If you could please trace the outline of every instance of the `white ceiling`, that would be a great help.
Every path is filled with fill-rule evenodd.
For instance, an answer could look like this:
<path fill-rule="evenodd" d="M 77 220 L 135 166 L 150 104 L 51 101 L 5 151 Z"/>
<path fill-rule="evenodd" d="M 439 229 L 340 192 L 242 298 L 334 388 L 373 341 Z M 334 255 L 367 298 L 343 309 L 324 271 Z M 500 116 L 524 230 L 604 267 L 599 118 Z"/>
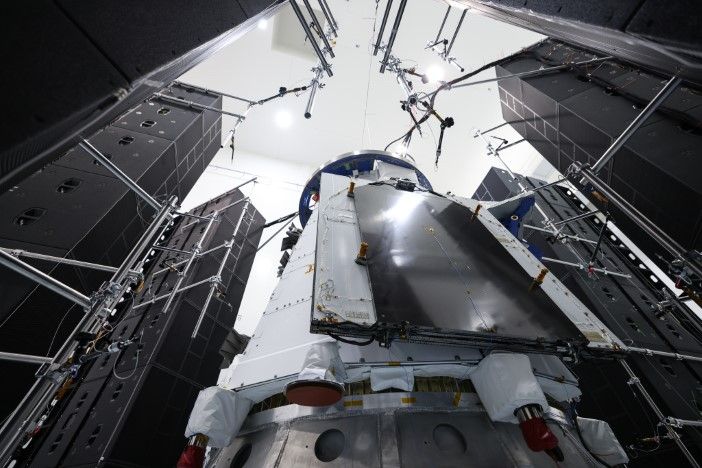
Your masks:
<path fill-rule="evenodd" d="M 360 148 L 383 149 L 385 145 L 405 132 L 410 126 L 409 116 L 399 108 L 402 92 L 392 73 L 379 74 L 380 53 L 376 58 L 370 53 L 375 28 L 379 27 L 385 5 L 371 0 L 328 0 L 341 29 L 334 48 L 337 57 L 332 60 L 334 76 L 324 80 L 326 85 L 319 93 L 312 119 L 306 120 L 303 116 L 307 96 L 287 96 L 253 109 L 237 133 L 238 147 L 244 151 L 312 166 L 317 166 L 340 154 Z M 490 166 L 498 163 L 486 157 L 482 142 L 472 138 L 472 129 L 490 127 L 502 121 L 495 83 L 442 93 L 435 106 L 442 116 L 452 116 L 457 124 L 446 132 L 439 170 L 434 169 L 434 162 L 438 124 L 433 120 L 421 139 L 415 134 L 410 151 L 437 189 L 462 194 L 471 194 Z M 239 40 L 184 75 L 182 81 L 252 99 L 260 99 L 276 93 L 280 86 L 293 87 L 308 84 L 311 79 L 314 60 L 272 48 L 274 25 L 272 18 L 265 29 L 255 28 Z M 452 52 L 468 71 L 493 60 L 510 54 L 539 40 L 541 36 L 469 12 Z M 434 38 L 446 9 L 446 3 L 434 0 L 414 0 L 408 3 L 393 51 L 407 67 L 416 66 L 419 71 L 437 63 L 445 70 L 447 79 L 459 76 L 459 70 L 441 62 L 435 54 L 424 49 L 427 42 Z M 503 154 L 515 171 L 535 166 L 534 151 L 527 144 L 522 144 Z M 275 117 L 281 111 L 289 111 L 294 119 L 288 129 L 278 128 Z M 453 9 L 443 35 L 451 34 L 461 12 Z M 242 112 L 245 105 L 226 98 L 223 105 L 227 110 Z M 512 141 L 518 135 L 507 127 L 500 135 Z M 225 115 L 223 135 L 232 127 L 233 120 Z M 415 88 L 430 91 L 432 87 L 422 85 L 419 79 L 414 79 Z M 387 38 L 394 14 L 394 8 L 385 34 Z M 495 76 L 490 71 L 481 76 Z"/>

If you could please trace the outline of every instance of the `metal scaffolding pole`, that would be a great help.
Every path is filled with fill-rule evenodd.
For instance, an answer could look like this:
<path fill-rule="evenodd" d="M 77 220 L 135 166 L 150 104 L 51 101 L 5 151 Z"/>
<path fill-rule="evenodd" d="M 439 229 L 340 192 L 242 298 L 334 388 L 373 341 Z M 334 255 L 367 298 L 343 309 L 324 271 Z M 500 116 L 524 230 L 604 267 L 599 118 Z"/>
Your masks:
<path fill-rule="evenodd" d="M 670 425 L 666 423 L 666 418 L 653 399 L 647 391 L 639 379 L 625 360 L 620 360 L 621 363 L 630 379 L 629 382 L 630 385 L 635 385 L 653 411 L 659 419 L 660 423 L 665 427 L 672 440 L 676 443 L 692 467 L 700 468 L 700 466 L 683 442 L 679 434 Z"/>
<path fill-rule="evenodd" d="M 492 82 L 505 80 L 505 79 L 538 76 L 549 73 L 578 66 L 584 66 L 593 64 L 612 59 L 611 55 L 604 57 L 579 62 L 571 63 L 529 71 L 506 75 L 493 78 L 475 81 L 451 86 L 451 89 L 455 89 L 465 87 Z"/>
<path fill-rule="evenodd" d="M 0 250 L 0 264 L 33 281 L 47 288 L 87 310 L 91 309 L 91 302 L 90 298 L 61 282 L 10 254 L 3 250 Z"/>
<path fill-rule="evenodd" d="M 578 162 L 572 164 L 575 173 L 584 178 L 592 187 L 603 195 L 625 215 L 635 223 L 645 232 L 674 257 L 686 260 L 685 249 L 639 211 L 602 181 L 588 168 Z M 686 261 L 686 265 L 690 267 L 697 275 L 702 276 L 702 268 L 691 262 Z"/>
<path fill-rule="evenodd" d="M 302 0 L 311 18 L 313 23 L 317 29 L 318 33 L 324 44 L 326 49 L 332 59 L 335 55 L 321 25 L 308 0 Z"/>
<path fill-rule="evenodd" d="M 109 272 L 116 272 L 118 268 L 110 266 L 98 264 L 61 257 L 52 256 L 50 255 L 37 253 L 19 249 L 13 249 L 0 247 L 0 250 L 16 257 L 24 257 L 53 262 L 80 267 Z"/>
<path fill-rule="evenodd" d="M 319 59 L 322 66 L 330 78 L 333 74 L 331 69 L 310 28 L 296 0 L 291 0 L 290 4 L 300 23 L 307 37 L 315 51 Z"/>
<path fill-rule="evenodd" d="M 446 59 L 449 55 L 455 41 L 457 37 L 457 35 L 461 27 L 465 17 L 468 11 L 468 9 L 464 9 L 462 14 L 457 25 L 451 40 L 447 48 L 444 53 Z"/>
<path fill-rule="evenodd" d="M 374 46 L 373 55 L 376 56 L 380 48 L 381 43 L 384 32 L 392 5 L 393 0 L 387 0 L 386 6 L 381 23 L 376 40 L 376 42 Z"/>
<path fill-rule="evenodd" d="M 201 251 L 203 242 L 207 236 L 216 218 L 217 212 L 214 212 L 198 242 L 193 246 L 188 259 L 182 271 L 178 274 L 178 278 L 174 284 L 173 289 L 169 295 L 161 313 L 166 314 L 171 305 L 183 282 L 188 274 L 193 262 L 199 255 Z"/>
<path fill-rule="evenodd" d="M 230 239 L 230 243 L 225 252 L 217 272 L 215 276 L 218 280 L 212 282 L 206 299 L 191 335 L 193 339 L 196 337 L 217 286 L 221 280 L 221 276 L 235 243 L 236 236 L 247 213 L 249 202 L 247 199 L 242 210 L 241 214 Z M 243 240 L 241 245 L 239 256 L 243 248 Z"/>
<path fill-rule="evenodd" d="M 120 169 L 109 159 L 105 156 L 87 140 L 83 139 L 78 145 L 82 148 L 109 170 L 112 174 L 123 182 L 148 204 L 156 210 L 160 210 L 161 206 L 156 200 Z"/>
<path fill-rule="evenodd" d="M 627 127 L 604 153 L 596 163 L 591 168 L 593 174 L 597 174 L 609 161 L 619 149 L 621 149 L 628 140 L 640 127 L 658 108 L 670 95 L 677 87 L 682 79 L 676 76 L 669 79 L 665 85 L 648 104 Z"/>
<path fill-rule="evenodd" d="M 391 54 L 392 48 L 397 35 L 404 11 L 406 6 L 407 0 L 400 0 L 394 23 L 393 24 L 387 44 L 385 48 L 385 53 L 382 62 L 381 61 L 380 73 L 384 73 L 387 66 L 388 60 Z"/>
<path fill-rule="evenodd" d="M 0 429 L 0 439 L 3 443 L 0 453 L 0 464 L 6 462 L 11 455 L 16 443 L 22 437 L 27 426 L 35 422 L 38 415 L 46 406 L 54 394 L 59 382 L 48 379 L 44 379 L 39 376 L 10 416 L 8 416 Z M 162 206 L 146 232 L 142 236 L 112 277 L 109 284 L 115 284 L 119 286 L 114 293 L 105 295 L 94 308 L 95 312 L 104 309 L 111 309 L 123 294 L 125 288 L 122 284 L 133 269 L 138 269 L 142 266 L 148 253 L 138 262 L 139 258 L 151 243 L 154 236 L 162 234 L 167 226 L 160 227 L 175 208 L 176 197 L 172 197 L 168 202 Z M 94 334 L 99 328 L 101 321 L 93 314 L 85 314 L 80 320 L 56 354 L 46 366 L 47 370 L 51 370 L 59 363 L 64 363 L 73 352 L 75 348 L 74 337 L 83 330 Z"/>
<path fill-rule="evenodd" d="M 328 5 L 322 0 L 318 0 L 320 7 L 326 19 L 331 31 L 335 37 L 338 37 L 338 31 L 337 33 L 336 23 L 332 19 L 331 15 L 331 11 L 327 9 Z"/>
<path fill-rule="evenodd" d="M 22 354 L 7 352 L 0 352 L 0 360 L 17 362 L 21 362 L 31 364 L 43 364 L 50 363 L 53 359 L 52 357 L 31 355 Z"/>
<path fill-rule="evenodd" d="M 314 68 L 315 74 L 310 87 L 310 92 L 308 100 L 304 114 L 304 117 L 308 119 L 311 118 L 317 91 L 320 86 L 320 83 L 323 71 L 321 66 Z"/>
<path fill-rule="evenodd" d="M 178 81 L 174 81 L 173 84 L 181 85 L 182 86 L 191 88 L 206 93 L 219 95 L 230 98 L 253 105 L 257 104 L 257 101 L 255 101 L 237 96 L 219 91 L 213 90 L 207 88 L 201 87 L 187 83 Z"/>
<path fill-rule="evenodd" d="M 437 33 L 436 37 L 433 43 L 433 45 L 435 45 L 439 43 L 441 35 L 442 32 L 452 7 L 449 5 L 444 16 L 439 29 Z"/>
<path fill-rule="evenodd" d="M 328 4 L 326 0 L 319 0 L 324 10 L 326 10 L 325 13 L 326 15 L 328 12 L 328 20 L 330 20 L 330 24 L 333 26 L 334 30 L 338 30 L 339 28 L 332 11 Z"/>
<path fill-rule="evenodd" d="M 213 107 L 201 104 L 165 94 L 158 92 L 153 95 L 161 99 L 175 103 L 184 105 L 194 109 L 201 110 L 206 110 L 234 117 L 240 120 L 244 120 L 245 116 Z"/>

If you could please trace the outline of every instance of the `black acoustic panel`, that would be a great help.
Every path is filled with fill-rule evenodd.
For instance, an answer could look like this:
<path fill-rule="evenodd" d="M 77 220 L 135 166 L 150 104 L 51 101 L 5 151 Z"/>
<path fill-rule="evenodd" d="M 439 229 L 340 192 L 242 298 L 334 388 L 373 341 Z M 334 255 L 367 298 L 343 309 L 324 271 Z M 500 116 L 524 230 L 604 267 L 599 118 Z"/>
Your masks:
<path fill-rule="evenodd" d="M 40 467 L 52 467 L 61 466 L 63 455 L 71 446 L 76 428 L 81 426 L 91 412 L 95 402 L 103 393 L 106 382 L 102 380 L 81 383 L 79 391 L 72 395 L 62 414 L 49 423 L 47 430 L 49 431 L 46 437 L 46 442 L 37 452 L 33 466 Z"/>
<path fill-rule="evenodd" d="M 149 193 L 153 193 L 162 184 L 164 174 L 171 174 L 176 168 L 175 148 L 174 143 L 166 139 L 113 126 L 109 126 L 89 139 L 94 146 L 105 155 L 127 175 L 134 180 Z M 110 172 L 79 146 L 70 150 L 62 157 L 55 161 L 55 164 L 110 177 L 115 177 Z"/>
<path fill-rule="evenodd" d="M 137 369 L 123 380 L 111 379 L 107 381 L 99 396 L 93 403 L 88 414 L 78 432 L 73 434 L 75 438 L 62 459 L 61 466 L 71 467 L 84 465 L 95 466 L 100 462 L 103 466 L 124 467 L 134 467 L 173 466 L 177 460 L 182 447 L 184 427 L 200 387 L 156 366 L 145 366 Z M 32 466 L 46 466 L 38 458 Z M 74 393 L 74 398 L 79 397 L 81 392 Z"/>
<path fill-rule="evenodd" d="M 184 85 L 176 84 L 163 91 L 164 94 L 172 96 L 206 106 L 221 109 L 222 107 L 222 96 L 217 94 L 203 91 Z M 206 131 L 220 120 L 221 113 L 210 110 L 202 110 L 203 118 L 203 127 Z"/>
<path fill-rule="evenodd" d="M 540 76 L 524 78 L 522 82 L 523 87 L 526 84 L 539 91 L 551 99 L 558 102 L 565 100 L 589 89 L 594 86 L 591 82 L 586 79 L 571 73 L 565 72 L 557 72 L 550 74 L 545 74 Z M 534 69 L 538 69 L 542 65 L 541 62 L 534 60 Z"/>
<path fill-rule="evenodd" d="M 49 145 L 49 140 L 63 137 L 66 130 L 107 102 L 113 100 L 114 89 L 128 87 L 127 82 L 93 44 L 81 32 L 53 1 L 39 0 L 30 4 L 7 5 L 3 10 L 3 40 L 0 50 L 5 66 L 18 72 L 3 74 L 0 84 L 7 93 L 5 104 L 6 116 L 0 130 L 0 174 L 6 175 L 30 160 L 32 156 Z M 42 164 L 38 162 L 33 168 L 24 170 L 25 177 Z M 89 69 L 90 78 L 86 80 L 86 64 L 90 64 Z M 31 139 L 40 134 L 43 138 Z"/>
<path fill-rule="evenodd" d="M 646 0 L 631 18 L 625 29 L 628 33 L 649 38 L 656 41 L 680 47 L 685 47 L 699 50 L 702 46 L 702 41 L 699 35 L 699 30 L 696 26 L 696 21 L 690 19 L 699 17 L 699 4 L 693 0 L 680 1 L 672 4 L 663 0 Z"/>
<path fill-rule="evenodd" d="M 55 165 L 48 165 L 23 182 L 14 189 L 0 196 L 0 212 L 3 218 L 0 224 L 0 237 L 65 249 L 70 249 L 82 238 L 127 191 L 123 183 L 113 178 Z"/>
<path fill-rule="evenodd" d="M 471 222 L 471 210 L 441 197 L 417 192 L 403 192 L 387 186 L 365 186 L 357 190 L 355 199 L 362 239 L 369 244 L 368 267 L 379 322 L 408 323 L 415 326 L 470 332 L 492 332 L 498 335 L 532 339 L 539 337 L 549 340 L 582 338 L 581 334 L 541 289 L 528 292 L 532 280 L 516 263 L 480 222 Z"/>
<path fill-rule="evenodd" d="M 131 81 L 171 61 L 177 60 L 182 55 L 236 26 L 247 18 L 237 1 L 216 0 L 212 2 L 162 1 L 146 4 L 136 2 L 125 7 L 124 2 L 108 0 L 93 4 L 86 4 L 78 0 L 60 0 L 59 4 L 67 14 L 105 54 L 126 77 Z"/>
<path fill-rule="evenodd" d="M 561 133 L 567 137 L 591 157 L 599 158 L 611 144 L 611 138 L 606 134 L 589 123 L 580 116 L 561 105 L 559 109 L 559 129 Z"/>
<path fill-rule="evenodd" d="M 179 105 L 155 99 L 141 104 L 113 122 L 113 126 L 138 132 L 175 142 L 178 165 L 185 158 L 202 138 L 203 130 L 202 112 Z"/>
<path fill-rule="evenodd" d="M 561 102 L 562 107 L 566 108 L 571 112 L 598 129 L 601 132 L 612 138 L 618 137 L 622 132 L 634 119 L 641 112 L 641 108 L 632 104 L 629 100 L 606 89 L 596 87 Z M 655 115 L 647 120 L 647 124 L 660 120 L 660 115 Z"/>

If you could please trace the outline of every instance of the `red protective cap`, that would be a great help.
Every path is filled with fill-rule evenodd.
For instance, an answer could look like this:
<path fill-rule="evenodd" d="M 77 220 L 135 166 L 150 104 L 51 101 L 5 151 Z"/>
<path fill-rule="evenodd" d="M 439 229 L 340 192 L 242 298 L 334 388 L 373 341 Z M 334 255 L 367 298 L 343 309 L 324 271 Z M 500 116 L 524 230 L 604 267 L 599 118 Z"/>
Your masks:
<path fill-rule="evenodd" d="M 192 445 L 188 445 L 184 450 L 181 455 L 177 463 L 177 468 L 202 468 L 204 464 L 205 454 L 205 449 L 206 448 Z"/>
<path fill-rule="evenodd" d="M 300 380 L 289 383 L 286 388 L 285 394 L 289 402 L 304 406 L 320 407 L 333 405 L 339 401 L 343 395 L 343 386 L 337 383 L 323 380 Z"/>
<path fill-rule="evenodd" d="M 558 445 L 558 440 L 546 424 L 543 418 L 537 417 L 535 418 L 531 418 L 519 423 L 523 436 L 528 446 L 531 450 L 536 452 L 550 450 L 556 448 Z"/>

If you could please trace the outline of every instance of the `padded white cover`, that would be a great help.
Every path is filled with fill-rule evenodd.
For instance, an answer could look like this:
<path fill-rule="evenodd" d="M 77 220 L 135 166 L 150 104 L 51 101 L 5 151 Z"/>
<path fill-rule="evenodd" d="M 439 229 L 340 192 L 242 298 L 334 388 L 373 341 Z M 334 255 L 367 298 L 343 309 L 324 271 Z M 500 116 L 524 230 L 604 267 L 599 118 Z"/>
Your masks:
<path fill-rule="evenodd" d="M 544 409 L 548 408 L 548 403 L 544 394 L 532 371 L 530 360 L 526 355 L 509 353 L 492 353 L 482 360 L 475 371 L 471 375 L 472 382 L 491 420 L 498 422 L 508 422 L 517 423 L 517 418 L 513 415 L 516 409 L 529 404 L 538 404 Z"/>
<path fill-rule="evenodd" d="M 252 401 L 233 391 L 224 389 L 220 387 L 209 387 L 200 391 L 190 415 L 185 431 L 185 436 L 189 437 L 198 433 L 209 437 L 208 445 L 213 447 L 222 448 L 230 444 L 239 431 L 243 422 L 253 405 Z"/>

